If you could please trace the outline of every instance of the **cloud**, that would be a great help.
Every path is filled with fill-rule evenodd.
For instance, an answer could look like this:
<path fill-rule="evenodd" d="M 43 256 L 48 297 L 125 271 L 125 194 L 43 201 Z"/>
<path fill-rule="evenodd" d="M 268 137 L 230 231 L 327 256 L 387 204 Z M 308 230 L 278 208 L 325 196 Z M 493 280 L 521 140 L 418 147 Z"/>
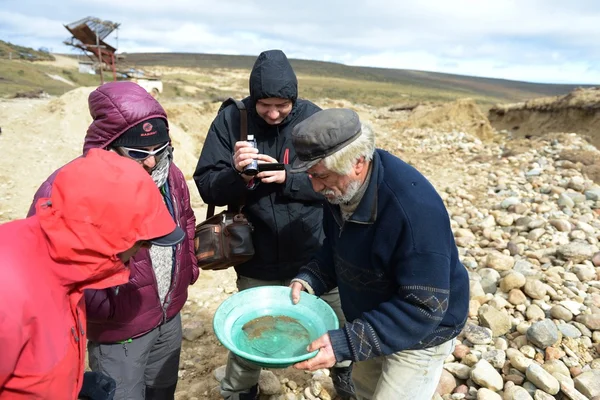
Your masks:
<path fill-rule="evenodd" d="M 177 0 L 163 1 L 141 0 L 89 0 L 82 2 L 71 0 L 59 0 L 52 3 L 42 0 L 19 1 L 3 0 L 6 5 L 0 13 L 0 36 L 34 47 L 45 46 L 61 52 L 61 42 L 69 35 L 61 25 L 91 15 L 121 23 L 118 48 L 122 51 L 185 51 L 192 52 L 255 55 L 268 48 L 281 48 L 291 57 L 295 57 L 391 68 L 406 68 L 534 81 L 593 83 L 600 77 L 600 52 L 596 43 L 600 34 L 600 3 L 592 0 L 580 0 L 568 3 L 558 0 L 479 0 L 423 0 L 419 2 L 393 2 L 386 0 L 305 0 L 301 2 L 266 2 L 251 0 Z M 107 41 L 114 44 L 115 38 L 112 34 Z"/>
<path fill-rule="evenodd" d="M 543 63 L 536 63 L 525 65 L 502 63 L 492 59 L 465 59 L 460 62 L 449 58 L 442 58 L 423 52 L 404 52 L 392 53 L 388 52 L 374 54 L 345 60 L 347 64 L 356 66 L 375 65 L 385 68 L 397 68 L 413 70 L 435 71 L 453 74 L 483 77 L 494 77 L 512 80 L 526 80 L 531 82 L 548 83 L 567 83 L 600 82 L 600 70 L 585 62 L 573 60 L 551 65 Z"/>

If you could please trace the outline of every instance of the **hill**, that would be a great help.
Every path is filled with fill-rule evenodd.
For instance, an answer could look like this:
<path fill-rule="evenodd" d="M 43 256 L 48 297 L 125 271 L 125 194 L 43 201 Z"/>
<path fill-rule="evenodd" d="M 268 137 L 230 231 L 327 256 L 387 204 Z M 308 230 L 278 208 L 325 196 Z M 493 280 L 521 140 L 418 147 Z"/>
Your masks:
<path fill-rule="evenodd" d="M 421 71 L 349 66 L 337 63 L 306 60 L 290 59 L 303 85 L 302 89 L 306 97 L 316 97 L 344 98 L 351 101 L 382 104 L 409 98 L 415 98 L 421 100 L 446 101 L 469 96 L 482 104 L 520 101 L 543 96 L 552 96 L 565 94 L 582 85 L 541 84 L 488 78 L 483 78 Z M 242 56 L 184 53 L 124 53 L 126 63 L 143 67 L 156 66 L 201 69 L 233 69 L 250 70 L 255 60 L 255 56 Z"/>
<path fill-rule="evenodd" d="M 311 99 L 345 99 L 351 102 L 379 107 L 415 104 L 426 101 L 443 102 L 464 98 L 472 98 L 478 105 L 488 108 L 498 103 L 520 102 L 539 97 L 555 96 L 567 94 L 580 85 L 541 84 L 486 78 L 482 78 L 422 71 L 349 66 L 338 63 L 292 59 L 291 62 L 297 72 L 302 96 Z M 255 56 L 241 56 L 185 53 L 124 53 L 120 68 L 142 68 L 150 72 L 160 74 L 165 85 L 164 98 L 214 101 L 231 96 L 241 97 L 247 94 L 248 74 L 255 60 Z M 75 60 L 76 56 L 52 55 L 0 41 L 0 97 L 13 97 L 18 93 L 43 92 L 53 95 L 61 95 L 75 87 L 99 85 L 99 76 L 79 73 L 75 62 L 69 65 L 60 61 L 66 59 Z M 221 76 L 236 70 L 238 78 L 233 86 L 224 89 L 218 82 Z M 35 54 L 35 58 L 7 59 L 8 52 L 15 54 Z M 55 59 L 43 58 L 44 54 Z M 31 62 L 23 60 L 47 60 Z"/>
<path fill-rule="evenodd" d="M 8 58 L 21 59 L 31 61 L 53 61 L 55 60 L 54 56 L 44 49 L 35 50 L 31 48 L 17 45 L 7 42 L 0 40 L 0 58 Z"/>
<path fill-rule="evenodd" d="M 97 77 L 77 73 L 77 62 L 70 58 L 49 53 L 43 49 L 35 50 L 31 48 L 17 45 L 0 40 L 0 97 L 33 96 L 45 93 L 52 95 L 61 95 L 77 86 L 96 86 L 99 82 Z"/>

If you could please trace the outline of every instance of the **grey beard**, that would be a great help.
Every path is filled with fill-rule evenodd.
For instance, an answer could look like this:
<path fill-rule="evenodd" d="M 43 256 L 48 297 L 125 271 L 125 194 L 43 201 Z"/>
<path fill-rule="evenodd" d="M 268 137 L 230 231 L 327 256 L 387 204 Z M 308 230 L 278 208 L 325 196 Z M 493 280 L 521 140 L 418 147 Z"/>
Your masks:
<path fill-rule="evenodd" d="M 328 202 L 332 203 L 337 205 L 347 203 L 351 201 L 360 189 L 362 184 L 358 181 L 351 181 L 348 185 L 346 189 L 344 194 L 340 195 L 333 198 L 327 198 Z M 325 189 L 319 192 L 324 195 L 331 194 L 335 194 L 331 189 Z"/>

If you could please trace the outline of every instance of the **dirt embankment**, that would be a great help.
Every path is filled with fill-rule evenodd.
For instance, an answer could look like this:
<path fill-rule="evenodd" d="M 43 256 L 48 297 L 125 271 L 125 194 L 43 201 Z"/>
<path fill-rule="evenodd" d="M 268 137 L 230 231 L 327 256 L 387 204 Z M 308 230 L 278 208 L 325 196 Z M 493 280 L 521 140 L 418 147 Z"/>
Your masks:
<path fill-rule="evenodd" d="M 391 107 L 389 111 L 397 113 L 404 113 L 406 118 L 402 118 L 395 124 L 397 129 L 405 129 L 414 128 L 418 129 L 429 128 L 434 128 L 438 130 L 447 132 L 460 131 L 473 135 L 481 139 L 490 139 L 493 135 L 493 129 L 488 120 L 479 107 L 473 100 L 467 98 L 441 104 L 427 103 L 399 105 Z"/>
<path fill-rule="evenodd" d="M 535 99 L 522 103 L 498 105 L 489 110 L 488 118 L 493 127 L 497 130 L 507 130 L 520 137 L 535 136 L 556 132 L 573 132 L 587 137 L 594 146 L 600 147 L 600 88 L 593 88 L 589 89 L 578 89 L 564 96 L 550 97 Z"/>
<path fill-rule="evenodd" d="M 94 87 L 80 87 L 53 99 L 20 99 L 12 101 L 0 101 L 0 123 L 2 130 L 0 137 L 0 146 L 4 156 L 0 163 L 0 222 L 24 217 L 28 209 L 34 193 L 41 183 L 55 170 L 81 154 L 85 135 L 88 127 L 92 120 L 88 108 L 88 97 Z M 162 103 L 169 117 L 170 134 L 175 151 L 176 163 L 183 172 L 189 185 L 193 208 L 197 210 L 202 208 L 203 204 L 193 183 L 192 177 L 205 136 L 220 103 L 197 103 L 177 101 Z"/>

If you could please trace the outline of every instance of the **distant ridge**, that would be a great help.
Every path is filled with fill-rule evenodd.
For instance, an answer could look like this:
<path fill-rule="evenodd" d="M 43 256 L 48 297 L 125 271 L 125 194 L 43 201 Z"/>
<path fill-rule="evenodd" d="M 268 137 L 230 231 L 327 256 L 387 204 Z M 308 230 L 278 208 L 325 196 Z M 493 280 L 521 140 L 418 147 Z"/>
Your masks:
<path fill-rule="evenodd" d="M 557 84 L 547 84 L 533 83 L 492 78 L 486 78 L 422 71 L 351 66 L 331 62 L 291 59 L 291 62 L 298 75 L 306 75 L 379 82 L 402 85 L 407 85 L 439 90 L 443 92 L 463 92 L 465 96 L 472 96 L 483 95 L 508 101 L 523 100 L 543 96 L 550 96 L 566 94 L 578 87 L 591 87 L 591 85 Z M 123 53 L 126 62 L 141 66 L 157 65 L 188 68 L 212 68 L 251 69 L 256 56 L 206 54 L 200 53 Z"/>

